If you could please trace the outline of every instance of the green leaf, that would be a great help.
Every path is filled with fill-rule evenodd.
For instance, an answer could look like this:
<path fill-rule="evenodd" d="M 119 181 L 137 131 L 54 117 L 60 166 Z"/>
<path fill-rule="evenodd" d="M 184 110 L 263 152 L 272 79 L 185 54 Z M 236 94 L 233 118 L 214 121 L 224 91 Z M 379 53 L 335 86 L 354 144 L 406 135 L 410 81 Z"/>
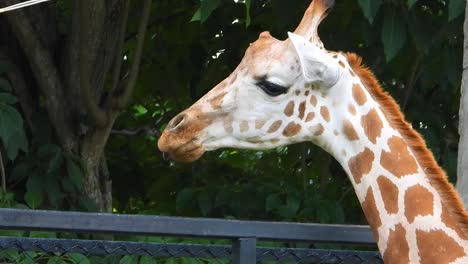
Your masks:
<path fill-rule="evenodd" d="M 77 264 L 91 264 L 90 260 L 85 256 L 81 254 L 77 253 L 70 253 L 68 255 L 72 261 L 72 263 Z"/>
<path fill-rule="evenodd" d="M 451 21 L 459 16 L 464 13 L 465 8 L 466 4 L 466 0 L 449 0 L 448 11 L 448 20 Z"/>
<path fill-rule="evenodd" d="M 280 194 L 276 193 L 277 194 L 270 194 L 266 199 L 266 208 L 265 208 L 267 212 L 269 212 L 274 210 L 281 206 L 282 202 L 280 198 Z"/>
<path fill-rule="evenodd" d="M 148 113 L 148 111 L 144 106 L 140 105 L 136 105 L 132 108 L 135 110 L 135 114 L 134 114 L 136 117 L 144 115 L 147 113 Z"/>
<path fill-rule="evenodd" d="M 201 192 L 200 192 L 197 198 L 199 207 L 203 215 L 206 216 L 209 214 L 212 208 L 212 202 L 208 192 L 204 191 L 203 191 Z"/>
<path fill-rule="evenodd" d="M 139 264 L 157 264 L 157 262 L 154 257 L 146 256 L 142 256 L 141 258 L 140 256 L 140 260 Z"/>
<path fill-rule="evenodd" d="M 31 231 L 29 237 L 34 238 L 57 238 L 57 234 L 54 232 L 35 231 L 34 231 Z"/>
<path fill-rule="evenodd" d="M 193 202 L 194 190 L 192 189 L 186 188 L 188 189 L 184 189 L 178 193 L 176 200 L 176 209 L 179 213 L 180 212 L 187 208 L 189 204 Z"/>
<path fill-rule="evenodd" d="M 17 98 L 13 95 L 9 93 L 0 93 L 0 103 L 10 104 L 14 104 L 17 103 Z"/>
<path fill-rule="evenodd" d="M 192 21 L 199 21 L 202 23 L 204 23 L 215 9 L 218 7 L 221 1 L 219 0 L 200 0 L 200 7 L 193 16 L 191 20 Z"/>
<path fill-rule="evenodd" d="M 56 145 L 52 144 L 45 144 L 40 146 L 37 152 L 38 157 L 40 158 L 42 162 L 46 162 L 47 164 L 47 174 L 49 174 L 57 170 L 61 167 L 64 158 L 63 155 L 61 148 Z"/>
<path fill-rule="evenodd" d="M 246 16 L 245 23 L 246 29 L 251 23 L 251 14 L 250 12 L 251 8 L 252 0 L 247 0 L 245 1 L 246 11 Z"/>
<path fill-rule="evenodd" d="M 9 82 L 5 79 L 0 77 L 0 90 L 8 92 L 11 92 L 12 90 L 12 88 Z"/>
<path fill-rule="evenodd" d="M 25 201 L 30 208 L 32 209 L 36 209 L 43 204 L 43 196 L 41 193 L 35 192 L 33 192 L 27 191 L 24 197 Z"/>
<path fill-rule="evenodd" d="M 58 256 L 56 256 L 49 258 L 49 260 L 47 262 L 47 264 L 66 264 L 66 263 L 62 258 Z"/>
<path fill-rule="evenodd" d="M 372 24 L 377 13 L 382 3 L 382 0 L 358 0 L 358 2 L 364 15 L 368 20 L 370 24 Z"/>
<path fill-rule="evenodd" d="M 418 0 L 409 0 L 407 1 L 408 7 L 410 10 Z"/>
<path fill-rule="evenodd" d="M 11 160 L 15 159 L 20 149 L 27 152 L 27 140 L 24 132 L 23 125 L 23 120 L 21 116 L 16 109 L 8 105 L 0 104 L 0 138 L 2 141 L 6 150 L 8 158 Z"/>
<path fill-rule="evenodd" d="M 82 172 L 80 168 L 74 161 L 70 159 L 66 159 L 66 165 L 67 169 L 68 177 L 73 184 L 77 189 L 80 189 L 82 186 L 82 180 L 83 176 Z"/>
<path fill-rule="evenodd" d="M 138 257 L 134 256 L 127 256 L 123 257 L 120 261 L 119 264 L 138 264 Z"/>
<path fill-rule="evenodd" d="M 400 13 L 394 7 L 390 11 L 385 14 L 381 35 L 381 39 L 383 43 L 385 56 L 387 61 L 388 62 L 392 60 L 403 46 L 406 40 L 406 29 Z"/>

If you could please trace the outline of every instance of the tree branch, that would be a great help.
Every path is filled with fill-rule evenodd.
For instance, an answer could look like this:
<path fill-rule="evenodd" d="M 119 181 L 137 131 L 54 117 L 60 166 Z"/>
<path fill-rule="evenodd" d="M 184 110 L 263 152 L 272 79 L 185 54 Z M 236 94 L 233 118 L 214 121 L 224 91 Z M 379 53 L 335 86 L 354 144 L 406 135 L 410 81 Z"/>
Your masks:
<path fill-rule="evenodd" d="M 139 71 L 142 54 L 146 32 L 147 25 L 149 20 L 151 8 L 151 0 L 144 0 L 143 9 L 143 15 L 140 21 L 138 32 L 136 49 L 128 79 L 126 80 L 126 84 L 122 83 L 119 86 L 123 88 L 121 91 L 115 90 L 120 94 L 113 94 L 113 106 L 119 109 L 124 108 L 128 103 L 133 92 Z"/>
<path fill-rule="evenodd" d="M 123 53 L 123 48 L 125 40 L 125 35 L 127 26 L 129 9 L 129 0 L 125 0 L 124 6 L 124 10 L 123 12 L 124 16 L 121 22 L 119 34 L 119 40 L 117 46 L 115 59 L 114 57 L 114 68 L 112 80 L 111 93 L 117 89 L 118 83 L 119 85 L 121 70 Z"/>
<path fill-rule="evenodd" d="M 72 144 L 74 135 L 71 124 L 69 125 L 71 120 L 66 101 L 64 96 L 62 80 L 60 78 L 59 72 L 53 60 L 51 51 L 46 49 L 41 42 L 36 31 L 33 28 L 28 17 L 23 10 L 18 10 L 6 14 L 7 19 L 27 58 L 35 78 L 41 91 L 44 95 L 46 108 L 55 130 L 61 133 L 57 133 L 59 141 L 66 150 Z M 18 2 L 9 0 L 4 0 L 3 4 L 10 5 Z"/>
<path fill-rule="evenodd" d="M 111 130 L 111 134 L 126 136 L 139 136 L 141 135 L 158 137 L 162 134 L 160 132 L 157 128 L 153 127 L 144 127 L 142 128 L 141 128 L 133 130 L 124 129 L 120 130 L 114 130 L 116 129 Z"/>
<path fill-rule="evenodd" d="M 91 119 L 94 125 L 101 127 L 105 126 L 108 120 L 106 112 L 101 109 L 96 99 L 91 90 L 90 77 L 91 58 L 91 54 L 88 48 L 89 30 L 90 26 L 88 17 L 86 15 L 86 6 L 84 1 L 79 1 L 78 8 L 79 16 L 81 24 L 79 31 L 79 69 L 80 83 L 81 89 L 83 93 L 84 99 L 84 103 L 88 109 L 87 114 Z"/>

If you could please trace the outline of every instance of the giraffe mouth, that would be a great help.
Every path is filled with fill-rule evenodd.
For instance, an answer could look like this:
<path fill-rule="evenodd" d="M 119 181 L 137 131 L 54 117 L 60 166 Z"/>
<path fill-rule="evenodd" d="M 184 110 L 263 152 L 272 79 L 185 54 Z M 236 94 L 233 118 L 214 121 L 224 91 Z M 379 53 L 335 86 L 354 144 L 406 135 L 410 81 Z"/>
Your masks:
<path fill-rule="evenodd" d="M 205 151 L 204 146 L 195 139 L 192 139 L 186 142 L 181 142 L 177 140 L 173 141 L 168 138 L 170 137 L 167 133 L 163 133 L 163 134 L 158 142 L 158 146 L 161 151 L 169 156 L 173 160 L 179 162 L 192 162 L 199 159 L 203 155 Z"/>

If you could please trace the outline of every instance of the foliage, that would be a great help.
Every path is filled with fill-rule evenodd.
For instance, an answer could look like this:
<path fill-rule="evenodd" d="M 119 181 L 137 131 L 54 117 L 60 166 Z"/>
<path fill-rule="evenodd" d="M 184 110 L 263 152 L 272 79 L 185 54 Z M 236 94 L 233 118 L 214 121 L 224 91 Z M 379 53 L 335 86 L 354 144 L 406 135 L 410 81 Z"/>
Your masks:
<path fill-rule="evenodd" d="M 116 123 L 106 148 L 109 169 L 113 184 L 114 211 L 124 213 L 196 216 L 243 219 L 365 224 L 365 220 L 347 177 L 334 159 L 309 142 L 262 152 L 225 149 L 206 154 L 201 160 L 191 164 L 180 164 L 165 160 L 156 149 L 157 134 L 151 133 L 123 133 L 155 126 L 160 132 L 174 115 L 190 105 L 227 76 L 239 63 L 246 48 L 264 29 L 283 40 L 289 30 L 293 32 L 310 0 L 270 0 L 222 1 L 218 0 L 182 1 L 161 0 L 154 2 L 145 45 L 145 54 L 131 106 L 124 110 Z M 320 28 L 321 38 L 328 49 L 357 52 L 376 74 L 384 87 L 399 103 L 407 118 L 424 137 L 436 158 L 447 172 L 452 182 L 456 179 L 457 130 L 462 51 L 463 0 L 357 0 L 353 1 L 336 1 L 336 6 Z M 4 66 L 0 60 L 0 126 L 1 150 L 7 153 L 7 187 L 9 192 L 0 196 L 1 205 L 7 207 L 83 210 L 95 211 L 95 206 L 82 195 L 83 173 L 77 158 L 67 154 L 59 147 L 43 107 L 35 114 L 33 128 L 24 129 L 22 108 L 17 102 L 15 90 L 7 80 L 8 65 Z M 130 57 L 135 48 L 135 29 L 138 23 L 138 15 L 130 16 L 124 55 Z M 70 21 L 70 6 L 62 9 L 61 22 L 65 32 Z M 117 259 L 122 263 L 152 263 L 150 259 L 126 257 Z M 109 260 L 89 258 L 90 263 L 105 263 Z M 81 256 L 69 256 L 70 264 Z M 50 263 L 61 263 L 56 257 Z M 176 263 L 188 263 L 178 259 Z"/>

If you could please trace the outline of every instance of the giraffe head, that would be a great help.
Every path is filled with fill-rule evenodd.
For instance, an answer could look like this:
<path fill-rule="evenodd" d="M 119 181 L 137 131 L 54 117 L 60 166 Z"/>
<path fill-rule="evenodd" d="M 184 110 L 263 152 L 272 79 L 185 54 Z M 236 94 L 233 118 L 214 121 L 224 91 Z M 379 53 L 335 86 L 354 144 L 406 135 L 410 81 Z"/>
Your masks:
<path fill-rule="evenodd" d="M 194 104 L 171 120 L 158 142 L 159 149 L 169 154 L 173 160 L 189 162 L 199 158 L 207 151 L 228 147 L 252 149 L 267 149 L 298 142 L 311 140 L 319 144 L 324 130 L 324 123 L 329 122 L 330 114 L 326 105 L 318 102 L 326 100 L 329 89 L 338 83 L 343 69 L 336 59 L 337 55 L 325 50 L 317 34 L 317 29 L 320 23 L 326 16 L 335 1 L 329 0 L 314 0 L 306 11 L 302 20 L 294 33 L 289 33 L 289 38 L 283 41 L 276 39 L 267 32 L 261 33 L 258 39 L 248 47 L 241 62 L 231 75 L 220 83 Z"/>

